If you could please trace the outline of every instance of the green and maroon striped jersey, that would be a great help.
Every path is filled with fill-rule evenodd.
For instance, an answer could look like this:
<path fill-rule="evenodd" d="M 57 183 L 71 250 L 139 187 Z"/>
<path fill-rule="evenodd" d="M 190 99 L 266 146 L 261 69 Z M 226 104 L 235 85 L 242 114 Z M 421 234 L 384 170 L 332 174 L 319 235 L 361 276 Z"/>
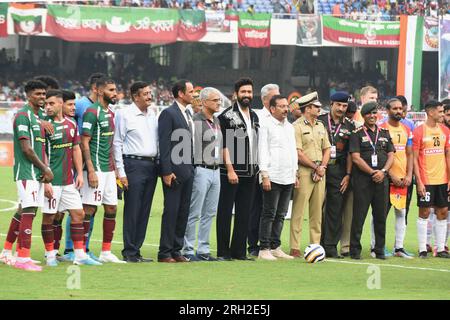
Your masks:
<path fill-rule="evenodd" d="M 107 172 L 114 171 L 113 145 L 114 127 L 114 113 L 109 108 L 105 110 L 98 102 L 91 105 L 85 112 L 83 116 L 83 123 L 82 134 L 91 137 L 90 144 L 89 142 L 91 160 L 96 171 Z"/>
<path fill-rule="evenodd" d="M 29 140 L 31 146 L 41 161 L 45 163 L 46 159 L 45 148 L 45 131 L 41 125 L 40 120 L 33 110 L 32 107 L 27 104 L 16 113 L 13 124 L 14 140 L 14 181 L 23 180 L 39 180 L 42 171 L 34 165 L 24 154 L 20 146 L 20 140 L 24 139 Z"/>
<path fill-rule="evenodd" d="M 80 144 L 80 139 L 77 128 L 76 122 L 66 117 L 62 121 L 56 121 L 50 118 L 49 121 L 54 129 L 54 135 L 47 135 L 47 153 L 49 160 L 51 170 L 53 171 L 54 177 L 52 184 L 60 186 L 72 184 L 74 182 L 73 165 L 73 146 Z"/>

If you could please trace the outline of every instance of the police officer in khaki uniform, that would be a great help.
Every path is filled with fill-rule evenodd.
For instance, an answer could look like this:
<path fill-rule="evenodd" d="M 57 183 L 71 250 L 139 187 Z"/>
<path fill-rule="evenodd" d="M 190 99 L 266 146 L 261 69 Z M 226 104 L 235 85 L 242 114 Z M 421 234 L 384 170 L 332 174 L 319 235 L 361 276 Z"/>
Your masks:
<path fill-rule="evenodd" d="M 385 256 L 384 252 L 387 210 L 387 205 L 389 202 L 389 181 L 387 173 L 393 163 L 395 149 L 388 130 L 380 128 L 376 125 L 377 119 L 377 102 L 369 102 L 364 104 L 361 110 L 361 114 L 364 119 L 364 125 L 353 132 L 350 139 L 350 151 L 354 165 L 352 173 L 352 184 L 358 190 L 354 192 L 353 213 L 350 241 L 350 255 L 352 259 L 361 259 L 361 251 L 362 249 L 360 241 L 366 216 L 371 205 L 375 232 L 375 250 L 376 258 L 385 260 Z"/>
<path fill-rule="evenodd" d="M 300 188 L 294 190 L 293 207 L 291 216 L 290 231 L 290 255 L 301 258 L 300 243 L 304 210 L 307 203 L 309 205 L 310 243 L 319 244 L 321 236 L 322 209 L 325 193 L 325 175 L 327 166 L 330 156 L 330 144 L 326 130 L 322 122 L 318 121 L 317 118 L 319 116 L 321 104 L 318 98 L 317 92 L 313 92 L 298 99 L 297 102 L 303 115 L 293 123 L 295 134 L 299 164 L 299 174 Z"/>
<path fill-rule="evenodd" d="M 337 251 L 337 247 L 342 231 L 342 227 L 344 206 L 348 199 L 352 166 L 351 156 L 348 151 L 349 147 L 350 136 L 355 127 L 345 116 L 349 98 L 348 92 L 337 92 L 330 97 L 331 103 L 330 108 L 330 112 L 319 116 L 318 120 L 324 124 L 327 131 L 329 140 L 331 144 L 330 154 L 330 158 L 326 172 L 326 202 L 324 208 L 322 227 L 322 234 L 321 243 L 324 248 L 328 258 L 340 258 Z"/>

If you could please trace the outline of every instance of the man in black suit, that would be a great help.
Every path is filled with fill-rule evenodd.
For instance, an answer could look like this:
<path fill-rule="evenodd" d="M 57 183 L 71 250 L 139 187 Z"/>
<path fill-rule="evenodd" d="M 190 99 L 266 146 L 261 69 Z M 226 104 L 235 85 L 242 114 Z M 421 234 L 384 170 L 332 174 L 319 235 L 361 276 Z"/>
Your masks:
<path fill-rule="evenodd" d="M 194 92 L 192 83 L 184 79 L 176 82 L 171 90 L 176 101 L 171 106 L 161 112 L 158 122 L 158 127 L 160 158 L 160 169 L 163 182 L 164 206 L 161 227 L 160 243 L 158 257 L 158 262 L 190 262 L 180 253 L 184 243 L 184 236 L 188 218 L 194 171 L 192 156 L 192 141 L 195 129 L 190 111 L 185 107 L 192 102 Z"/>
<path fill-rule="evenodd" d="M 241 78 L 235 84 L 235 92 L 237 99 L 233 106 L 226 109 L 218 116 L 221 127 L 223 139 L 223 165 L 221 165 L 221 187 L 216 224 L 217 230 L 217 252 L 218 260 L 229 261 L 233 259 L 242 260 L 254 260 L 246 257 L 246 245 L 250 213 L 252 207 L 254 190 L 256 185 L 256 178 L 258 170 L 257 163 L 257 137 L 259 125 L 258 117 L 251 107 L 253 96 L 253 81 L 248 78 Z M 233 205 L 235 205 L 235 215 L 232 239 L 230 244 L 231 225 Z"/>

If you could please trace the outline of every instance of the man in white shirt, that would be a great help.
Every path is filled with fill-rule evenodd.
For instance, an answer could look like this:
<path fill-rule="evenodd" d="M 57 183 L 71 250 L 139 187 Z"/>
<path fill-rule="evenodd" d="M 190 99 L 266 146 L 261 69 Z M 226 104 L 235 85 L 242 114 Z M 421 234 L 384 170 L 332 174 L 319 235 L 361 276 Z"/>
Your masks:
<path fill-rule="evenodd" d="M 139 81 L 132 84 L 130 89 L 133 102 L 128 108 L 116 111 L 115 122 L 115 133 L 113 142 L 115 162 L 120 180 L 124 188 L 124 210 L 123 233 L 124 248 L 122 252 L 125 261 L 132 262 L 149 262 L 153 259 L 144 259 L 139 251 L 144 241 L 153 197 L 157 181 L 157 171 L 156 158 L 158 154 L 158 124 L 155 112 L 150 107 L 152 98 L 149 84 Z"/>
<path fill-rule="evenodd" d="M 261 128 L 259 140 L 260 180 L 262 181 L 263 195 L 263 211 L 261 216 L 259 238 L 260 236 L 260 245 L 259 258 L 266 260 L 277 260 L 277 258 L 293 259 L 293 257 L 284 253 L 281 249 L 281 234 L 285 216 L 288 210 L 289 202 L 291 198 L 293 187 L 298 187 L 299 183 L 297 176 L 298 162 L 294 127 L 286 120 L 289 108 L 287 98 L 280 95 L 274 95 L 270 101 L 270 106 L 271 118 L 266 121 L 265 125 Z"/>
<path fill-rule="evenodd" d="M 251 256 L 258 257 L 259 251 L 259 246 L 258 246 L 260 222 L 261 213 L 263 208 L 262 205 L 263 202 L 262 197 L 262 189 L 260 185 L 260 181 L 257 179 L 256 181 L 257 185 L 255 188 L 255 195 L 252 208 L 250 215 L 249 227 L 248 234 L 248 252 Z M 280 94 L 279 90 L 279 86 L 276 84 L 267 84 L 261 88 L 261 97 L 263 108 L 261 109 L 253 109 L 258 116 L 261 129 L 269 119 L 271 121 L 272 117 L 269 104 L 272 97 Z"/>

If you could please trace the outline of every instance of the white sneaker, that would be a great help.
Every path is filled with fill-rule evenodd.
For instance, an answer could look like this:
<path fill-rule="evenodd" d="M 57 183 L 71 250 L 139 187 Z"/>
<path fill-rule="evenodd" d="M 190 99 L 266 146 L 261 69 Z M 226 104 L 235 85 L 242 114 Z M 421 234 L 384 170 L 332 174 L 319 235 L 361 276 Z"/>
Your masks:
<path fill-rule="evenodd" d="M 14 266 L 14 265 L 16 261 L 15 257 L 13 256 L 11 251 L 7 250 L 3 250 L 0 254 L 0 263 L 2 263 L 10 266 Z"/>
<path fill-rule="evenodd" d="M 121 260 L 111 252 L 109 251 L 102 251 L 99 257 L 100 262 L 105 263 L 109 262 L 116 263 L 126 263 L 126 261 L 123 261 Z"/>
<path fill-rule="evenodd" d="M 279 247 L 271 251 L 271 253 L 274 257 L 278 258 L 289 259 L 294 259 L 294 257 L 289 255 L 285 253 L 281 250 L 281 247 Z"/>
<path fill-rule="evenodd" d="M 31 259 L 31 262 L 34 264 L 41 264 L 41 261 Z M 18 257 L 18 253 L 16 252 L 15 251 L 14 257 L 17 258 Z"/>
<path fill-rule="evenodd" d="M 277 258 L 273 256 L 270 250 L 268 249 L 264 250 L 260 250 L 259 253 L 258 257 L 259 259 L 273 261 L 277 260 Z"/>

